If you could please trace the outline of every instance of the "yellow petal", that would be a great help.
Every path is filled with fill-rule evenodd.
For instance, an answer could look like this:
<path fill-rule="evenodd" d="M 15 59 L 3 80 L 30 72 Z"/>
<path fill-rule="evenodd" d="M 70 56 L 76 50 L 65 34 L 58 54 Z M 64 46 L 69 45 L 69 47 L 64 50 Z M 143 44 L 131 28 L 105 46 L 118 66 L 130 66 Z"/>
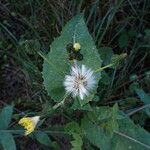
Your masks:
<path fill-rule="evenodd" d="M 34 116 L 36 117 L 24 117 L 19 120 L 18 124 L 19 124 L 24 127 L 25 131 L 25 135 L 27 135 L 34 131 L 35 128 L 38 122 L 40 117 L 38 116 Z"/>

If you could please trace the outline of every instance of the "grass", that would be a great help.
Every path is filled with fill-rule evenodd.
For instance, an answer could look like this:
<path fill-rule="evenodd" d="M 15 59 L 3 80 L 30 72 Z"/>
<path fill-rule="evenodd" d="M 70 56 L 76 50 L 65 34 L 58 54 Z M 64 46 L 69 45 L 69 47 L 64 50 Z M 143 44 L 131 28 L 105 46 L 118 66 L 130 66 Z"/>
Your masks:
<path fill-rule="evenodd" d="M 37 52 L 41 51 L 46 54 L 49 50 L 49 46 L 55 37 L 59 36 L 62 28 L 68 20 L 78 13 L 83 13 L 85 18 L 86 23 L 93 38 L 99 50 L 104 47 L 110 47 L 113 53 L 118 54 L 127 53 L 127 57 L 121 66 L 113 70 L 109 69 L 107 71 L 109 82 L 107 83 L 100 83 L 97 96 L 99 100 L 95 105 L 111 105 L 118 101 L 120 106 L 124 110 L 131 110 L 130 105 L 135 105 L 128 99 L 138 99 L 137 95 L 132 90 L 133 83 L 138 83 L 140 87 L 149 93 L 150 91 L 149 82 L 150 84 L 150 78 L 147 74 L 150 69 L 150 63 L 149 59 L 150 55 L 149 46 L 150 39 L 149 30 L 150 25 L 149 20 L 149 15 L 150 1 L 146 0 L 126 0 L 128 1 L 120 0 L 116 1 L 110 0 L 111 1 L 103 0 L 102 1 L 96 0 L 92 1 L 78 0 L 48 0 L 44 1 L 40 0 L 32 0 L 24 1 L 11 0 L 5 1 L 5 0 L 1 2 L 0 10 L 1 12 L 0 16 L 1 20 L 0 27 L 0 48 L 1 68 L 0 73 L 2 76 L 0 80 L 1 89 L 0 104 L 1 107 L 9 103 L 14 103 L 16 112 L 20 114 L 21 112 L 27 114 L 46 110 L 44 109 L 47 105 L 52 105 L 53 103 L 44 88 L 42 83 L 43 81 L 41 76 L 42 66 L 42 59 Z M 63 115 L 59 111 L 57 116 L 54 115 L 51 120 L 46 121 L 45 126 L 50 123 L 58 124 L 62 124 L 69 118 L 71 118 L 72 113 L 64 112 Z M 52 136 L 53 140 L 55 140 L 64 147 L 64 141 L 56 136 Z M 23 141 L 18 140 L 17 144 L 19 149 L 23 150 L 24 148 L 20 146 Z M 142 125 L 148 130 L 150 129 L 145 122 L 149 121 L 147 118 Z M 37 150 L 38 143 L 34 141 L 32 141 Z M 134 108 L 141 106 L 141 103 L 136 103 Z M 31 149 L 30 144 L 27 144 L 26 149 Z M 30 142 L 26 138 L 23 144 Z M 42 150 L 47 148 L 40 146 Z M 135 80 L 131 78 L 135 76 Z M 80 113 L 76 112 L 79 116 L 80 116 Z M 141 119 L 139 114 L 139 120 Z"/>

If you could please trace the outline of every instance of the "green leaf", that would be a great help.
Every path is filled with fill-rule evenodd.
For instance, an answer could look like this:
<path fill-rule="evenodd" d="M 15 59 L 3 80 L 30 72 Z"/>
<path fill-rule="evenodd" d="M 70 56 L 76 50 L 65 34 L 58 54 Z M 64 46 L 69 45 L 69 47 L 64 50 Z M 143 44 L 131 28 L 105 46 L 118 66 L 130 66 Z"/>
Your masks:
<path fill-rule="evenodd" d="M 118 119 L 122 118 L 118 113 L 118 106 L 116 103 L 112 108 L 108 107 L 99 107 L 101 108 L 97 107 L 96 110 L 95 108 L 93 113 L 89 112 L 88 114 L 88 118 L 93 122 L 99 122 L 99 127 L 102 127 L 106 131 L 109 136 L 110 134 L 110 137 L 112 137 L 114 133 L 114 131 L 118 131 L 119 127 L 118 123 Z"/>
<path fill-rule="evenodd" d="M 150 148 L 150 134 L 139 126 L 137 126 L 128 118 L 126 118 L 119 121 L 120 132 L 119 130 L 120 134 L 115 134 L 115 136 L 113 138 L 112 150 L 120 150 L 120 147 L 122 148 L 121 150 L 149 150 Z"/>
<path fill-rule="evenodd" d="M 46 133 L 42 132 L 36 132 L 38 133 L 34 133 L 35 137 L 36 137 L 37 141 L 46 146 L 52 147 L 50 146 L 52 146 L 51 143 L 52 143 L 49 137 Z"/>
<path fill-rule="evenodd" d="M 9 124 L 10 123 L 13 111 L 13 107 L 11 106 L 7 106 L 3 108 L 0 114 L 0 129 L 7 129 Z"/>
<path fill-rule="evenodd" d="M 118 131 L 119 129 L 118 120 L 117 122 L 118 116 L 118 106 L 119 105 L 115 104 L 112 109 L 111 118 L 108 120 L 107 125 L 108 123 L 107 127 L 107 131 L 108 129 L 112 137 L 114 132 L 114 131 Z"/>
<path fill-rule="evenodd" d="M 122 112 L 118 112 L 118 115 L 116 116 L 117 109 L 118 109 L 116 104 L 113 108 L 107 107 L 101 107 L 96 109 L 96 111 L 91 113 L 90 111 L 88 114 L 88 116 L 84 116 L 84 117 L 81 124 L 84 135 L 90 142 L 102 150 L 121 150 L 128 150 L 132 149 L 133 150 L 149 150 L 150 148 L 150 134 L 139 126 L 135 125 L 129 118 L 125 117 L 125 116 Z M 113 128 L 114 132 L 113 136 L 109 134 L 108 133 L 107 131 L 109 128 L 108 124 L 106 124 L 106 120 L 109 120 L 110 116 L 110 112 L 114 112 L 115 115 L 117 119 L 118 125 L 118 127 Z M 104 116 L 101 120 L 100 116 L 101 117 L 104 112 Z M 107 113 L 108 117 L 106 115 Z M 123 117 L 118 117 L 121 116 Z M 112 122 L 107 122 L 110 123 Z"/>
<path fill-rule="evenodd" d="M 44 83 L 45 87 L 48 92 L 48 93 L 56 102 L 61 101 L 64 95 L 65 95 L 65 91 L 63 85 L 65 75 L 70 74 L 70 69 L 71 63 L 69 59 L 67 58 L 69 57 L 66 48 L 69 43 L 73 43 L 73 41 L 80 43 L 81 47 L 81 51 L 80 51 L 83 56 L 83 60 L 78 63 L 80 63 L 85 65 L 93 70 L 95 70 L 101 67 L 101 60 L 93 40 L 89 33 L 85 23 L 82 15 L 77 15 L 71 20 L 67 23 L 62 32 L 60 37 L 56 38 L 53 42 L 50 47 L 51 51 L 49 52 L 45 58 L 43 66 L 43 75 Z M 100 72 L 97 76 L 97 80 L 101 79 L 100 78 Z"/>
<path fill-rule="evenodd" d="M 16 150 L 16 147 L 14 139 L 11 133 L 5 132 L 6 133 L 2 132 L 0 134 L 0 144 L 3 146 L 4 150 Z"/>
<path fill-rule="evenodd" d="M 110 139 L 111 139 L 103 129 L 95 123 L 91 122 L 87 117 L 84 117 L 82 120 L 81 127 L 82 125 L 82 129 L 84 132 L 85 137 L 94 145 L 103 150 L 110 150 L 111 148 Z"/>
<path fill-rule="evenodd" d="M 73 121 L 74 122 L 71 122 L 65 125 L 65 131 L 69 133 L 69 134 L 76 133 L 81 133 L 81 129 L 78 123 Z"/>
<path fill-rule="evenodd" d="M 81 104 L 78 99 L 75 99 L 73 105 L 72 103 L 71 109 L 78 110 L 83 110 L 92 111 L 92 109 L 89 103 L 85 104 L 86 105 L 81 105 Z"/>
<path fill-rule="evenodd" d="M 73 147 L 73 148 L 70 149 L 73 150 L 82 150 L 82 149 L 83 142 L 81 136 L 78 134 L 74 133 L 73 136 L 74 140 L 72 141 L 71 142 L 71 143 Z"/>
<path fill-rule="evenodd" d="M 81 106 L 83 106 L 87 104 L 91 101 L 92 101 L 92 100 L 94 97 L 95 93 L 90 95 L 89 96 L 82 100 L 83 99 L 78 98 L 78 102 L 79 101 Z"/>
<path fill-rule="evenodd" d="M 72 135 L 74 140 L 72 141 L 71 142 L 73 148 L 70 150 L 82 150 L 82 148 L 83 142 L 81 137 L 82 131 L 78 123 L 77 123 L 73 121 L 73 122 L 68 123 L 65 127 L 65 131 Z"/>

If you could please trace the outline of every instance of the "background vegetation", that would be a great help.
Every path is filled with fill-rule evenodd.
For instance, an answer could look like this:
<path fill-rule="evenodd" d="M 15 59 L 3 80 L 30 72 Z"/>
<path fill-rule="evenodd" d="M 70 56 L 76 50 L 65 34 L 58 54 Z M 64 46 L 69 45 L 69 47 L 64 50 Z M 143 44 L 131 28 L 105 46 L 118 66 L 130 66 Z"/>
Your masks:
<path fill-rule="evenodd" d="M 108 69 L 102 72 L 102 80 L 100 81 L 98 90 L 93 105 L 100 106 L 112 106 L 118 101 L 119 108 L 125 112 L 137 124 L 150 131 L 150 112 L 148 108 L 150 103 L 150 25 L 150 10 L 150 0 L 74 0 L 23 0 L 19 1 L 15 0 L 2 0 L 0 3 L 0 65 L 1 67 L 0 72 L 1 76 L 0 81 L 0 107 L 2 108 L 8 104 L 14 104 L 14 113 L 18 115 L 13 115 L 10 128 L 16 125 L 21 115 L 33 115 L 41 111 L 44 112 L 48 107 L 53 105 L 54 101 L 48 96 L 43 84 L 43 81 L 41 73 L 43 60 L 37 52 L 41 51 L 45 53 L 49 52 L 49 47 L 54 38 L 60 35 L 63 26 L 74 16 L 82 12 L 83 14 L 90 33 L 92 36 L 101 55 L 101 59 L 103 60 L 103 65 L 107 65 L 110 62 L 112 55 L 117 54 L 127 53 L 127 56 L 119 67 L 112 69 Z M 47 127 L 61 130 L 63 126 L 71 120 L 78 120 L 82 114 L 81 110 L 71 111 L 60 109 L 57 112 L 49 114 L 49 118 L 44 121 L 43 127 L 47 128 Z M 30 150 L 35 149 L 43 150 L 50 149 L 44 144 L 39 144 L 39 140 L 32 138 L 15 136 L 17 149 L 21 150 L 28 149 Z M 69 141 L 69 137 L 67 137 L 59 133 L 48 133 L 52 149 L 70 149 L 71 145 Z M 85 150 L 89 145 L 85 143 L 84 148 Z M 98 148 L 92 146 L 93 150 Z"/>

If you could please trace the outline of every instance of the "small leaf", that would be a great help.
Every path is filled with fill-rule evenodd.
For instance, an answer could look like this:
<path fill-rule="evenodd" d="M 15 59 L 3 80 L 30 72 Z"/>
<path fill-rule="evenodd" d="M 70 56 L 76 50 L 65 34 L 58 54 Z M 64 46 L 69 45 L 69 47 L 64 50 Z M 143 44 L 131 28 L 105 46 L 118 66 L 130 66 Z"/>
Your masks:
<path fill-rule="evenodd" d="M 13 137 L 11 133 L 7 132 L 3 133 L 5 132 L 1 132 L 0 135 L 0 142 L 4 149 L 5 150 L 16 150 L 16 145 Z"/>
<path fill-rule="evenodd" d="M 9 124 L 10 123 L 13 111 L 13 107 L 11 106 L 7 106 L 3 108 L 0 114 L 0 129 L 7 129 Z"/>

